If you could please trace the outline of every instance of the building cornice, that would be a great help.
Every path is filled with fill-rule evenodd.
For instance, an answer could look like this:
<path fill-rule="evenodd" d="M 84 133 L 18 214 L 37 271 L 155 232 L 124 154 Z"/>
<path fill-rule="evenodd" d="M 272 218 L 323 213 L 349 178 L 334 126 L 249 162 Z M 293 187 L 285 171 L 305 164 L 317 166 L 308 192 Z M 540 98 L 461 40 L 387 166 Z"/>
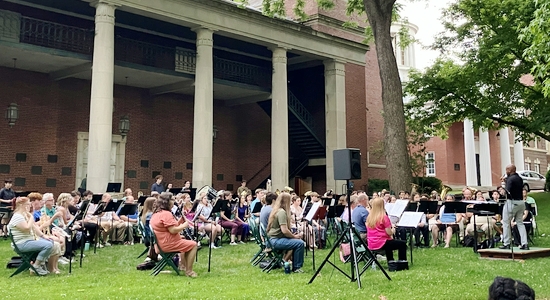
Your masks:
<path fill-rule="evenodd" d="M 136 0 L 117 0 L 122 5 L 118 9 L 132 13 L 146 16 L 188 27 L 202 26 L 216 30 L 217 34 L 248 41 L 268 47 L 277 46 L 284 47 L 300 54 L 307 54 L 324 58 L 333 58 L 357 64 L 364 64 L 365 60 L 364 56 L 369 47 L 367 45 L 317 31 L 307 26 L 291 20 L 268 17 L 253 9 L 239 7 L 235 4 L 220 0 L 205 0 L 201 1 L 189 0 L 162 0 L 158 1 Z"/>

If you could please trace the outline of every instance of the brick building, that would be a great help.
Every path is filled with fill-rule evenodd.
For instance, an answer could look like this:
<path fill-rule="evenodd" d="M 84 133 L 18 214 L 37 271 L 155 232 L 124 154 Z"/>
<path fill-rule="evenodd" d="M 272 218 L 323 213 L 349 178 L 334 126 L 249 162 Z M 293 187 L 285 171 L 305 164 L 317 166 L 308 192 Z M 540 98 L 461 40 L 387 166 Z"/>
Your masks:
<path fill-rule="evenodd" d="M 0 149 L 0 176 L 15 178 L 15 190 L 33 190 L 58 192 L 74 190 L 86 176 L 89 190 L 103 192 L 108 182 L 121 182 L 124 186 L 147 193 L 155 175 L 162 174 L 167 182 L 179 187 L 188 179 L 195 188 L 210 184 L 217 189 L 236 190 L 242 178 L 248 180 L 251 188 L 263 185 L 268 178 L 272 178 L 274 189 L 289 185 L 302 192 L 311 188 L 320 192 L 330 188 L 340 191 L 343 182 L 333 180 L 332 150 L 340 148 L 359 148 L 362 153 L 362 179 L 355 182 L 357 187 L 365 187 L 369 177 L 385 178 L 384 162 L 370 154 L 382 138 L 381 91 L 375 52 L 362 43 L 363 30 L 343 28 L 345 1 L 338 1 L 336 10 L 321 11 L 312 0 L 307 2 L 306 11 L 311 17 L 306 23 L 264 17 L 251 0 L 251 7 L 243 9 L 231 2 L 219 0 L 192 1 L 82 0 L 47 1 L 0 1 L 0 107 L 6 107 L 15 102 L 19 116 L 14 126 L 3 128 Z"/>

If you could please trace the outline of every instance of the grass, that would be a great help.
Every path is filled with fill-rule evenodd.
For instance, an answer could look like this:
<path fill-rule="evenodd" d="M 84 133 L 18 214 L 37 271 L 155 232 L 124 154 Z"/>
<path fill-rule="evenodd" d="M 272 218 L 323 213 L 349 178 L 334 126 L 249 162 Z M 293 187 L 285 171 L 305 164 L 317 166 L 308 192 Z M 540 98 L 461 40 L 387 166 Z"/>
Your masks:
<path fill-rule="evenodd" d="M 523 261 L 501 261 L 481 260 L 470 248 L 454 247 L 447 249 L 414 249 L 414 263 L 409 271 L 390 273 L 392 281 L 388 281 L 380 271 L 368 270 L 362 277 L 363 288 L 359 290 L 356 283 L 352 283 L 328 265 L 324 267 L 321 273 L 312 284 L 306 284 L 313 275 L 311 253 L 305 259 L 304 273 L 287 275 L 280 269 L 267 274 L 249 264 L 249 260 L 257 248 L 252 242 L 245 245 L 231 246 L 225 244 L 222 249 L 213 250 L 211 272 L 207 272 L 207 249 L 199 251 L 199 262 L 194 265 L 199 277 L 194 279 L 173 274 L 160 274 L 156 277 L 149 276 L 150 271 L 137 271 L 135 266 L 143 261 L 135 258 L 143 251 L 143 245 L 125 246 L 115 246 L 87 252 L 81 269 L 76 262 L 71 275 L 67 274 L 68 266 L 60 266 L 64 274 L 38 277 L 24 273 L 11 278 L 12 269 L 0 268 L 2 299 L 9 299 L 185 299 L 379 299 L 381 295 L 389 299 L 487 299 L 488 287 L 496 276 L 508 276 L 524 281 L 536 291 L 537 299 L 550 299 L 550 258 L 534 259 Z M 539 208 L 538 222 L 540 235 L 535 241 L 538 247 L 550 247 L 550 193 L 533 193 Z M 0 240 L 0 261 L 5 264 L 14 254 L 8 241 Z M 329 250 L 320 250 L 315 255 L 317 268 Z M 349 270 L 349 265 L 345 265 L 345 270 Z"/>

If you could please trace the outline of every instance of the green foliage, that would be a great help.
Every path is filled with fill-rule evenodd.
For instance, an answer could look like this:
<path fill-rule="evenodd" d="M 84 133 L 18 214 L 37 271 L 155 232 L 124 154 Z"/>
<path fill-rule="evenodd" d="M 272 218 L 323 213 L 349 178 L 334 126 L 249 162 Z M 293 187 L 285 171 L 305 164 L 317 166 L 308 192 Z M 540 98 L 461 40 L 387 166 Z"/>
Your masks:
<path fill-rule="evenodd" d="M 531 23 L 536 8 L 534 1 L 516 0 L 459 0 L 448 8 L 444 16 L 446 31 L 439 36 L 432 48 L 440 51 L 443 55 L 429 68 L 423 72 L 413 71 L 409 74 L 410 80 L 406 86 L 405 93 L 414 99 L 406 106 L 406 115 L 413 115 L 420 127 L 433 126 L 435 131 L 441 135 L 452 124 L 467 118 L 473 120 L 475 128 L 497 129 L 506 126 L 512 127 L 524 141 L 530 140 L 536 135 L 550 140 L 550 113 L 549 98 L 545 97 L 539 83 L 533 86 L 525 85 L 519 81 L 524 75 L 530 73 L 535 63 L 522 55 L 529 45 L 520 39 L 520 32 Z"/>
<path fill-rule="evenodd" d="M 371 195 L 372 195 L 373 192 L 379 192 L 384 189 L 389 190 L 389 181 L 384 179 L 368 179 L 368 194 Z"/>
<path fill-rule="evenodd" d="M 534 63 L 531 69 L 531 73 L 542 86 L 542 90 L 545 96 L 546 97 L 550 97 L 550 41 L 550 37 L 548 34 L 550 31 L 550 8 L 550 0 L 535 0 L 536 8 L 533 18 L 527 27 L 521 29 L 521 33 L 520 37 L 525 43 L 529 45 L 525 50 L 523 54 L 525 59 Z"/>
<path fill-rule="evenodd" d="M 435 177 L 413 177 L 413 182 L 419 186 L 417 190 L 418 194 L 428 194 L 428 195 L 433 191 L 435 191 L 440 192 L 442 187 L 442 181 L 439 179 Z"/>
<path fill-rule="evenodd" d="M 550 191 L 550 171 L 549 169 L 546 173 L 545 179 L 546 178 L 544 190 L 546 191 Z"/>

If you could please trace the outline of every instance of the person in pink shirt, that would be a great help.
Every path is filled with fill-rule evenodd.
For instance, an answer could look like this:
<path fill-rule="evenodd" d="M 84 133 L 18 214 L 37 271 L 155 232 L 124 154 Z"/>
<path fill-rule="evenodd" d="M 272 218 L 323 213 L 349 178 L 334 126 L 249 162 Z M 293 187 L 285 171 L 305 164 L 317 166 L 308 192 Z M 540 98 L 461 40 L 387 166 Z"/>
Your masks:
<path fill-rule="evenodd" d="M 399 261 L 406 261 L 406 242 L 401 240 L 394 240 L 392 237 L 394 233 L 390 220 L 386 213 L 384 206 L 384 199 L 380 198 L 376 198 L 371 201 L 371 210 L 366 220 L 368 249 L 373 250 L 385 250 L 386 256 L 388 262 L 394 261 L 393 250 L 398 250 L 398 255 Z"/>

